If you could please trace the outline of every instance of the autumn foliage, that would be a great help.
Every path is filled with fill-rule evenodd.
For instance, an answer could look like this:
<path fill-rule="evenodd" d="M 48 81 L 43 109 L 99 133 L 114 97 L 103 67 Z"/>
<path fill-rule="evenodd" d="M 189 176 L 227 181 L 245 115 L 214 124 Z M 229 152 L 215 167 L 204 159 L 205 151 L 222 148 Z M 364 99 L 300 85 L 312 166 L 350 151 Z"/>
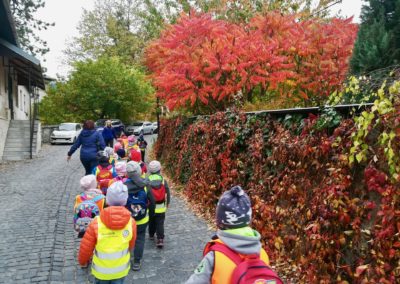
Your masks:
<path fill-rule="evenodd" d="M 157 95 L 166 102 L 170 109 L 177 107 L 187 107 L 196 112 L 212 112 L 225 109 L 238 101 L 244 102 L 253 100 L 255 96 L 268 96 L 283 101 L 283 105 L 304 104 L 302 105 L 319 104 L 333 91 L 339 88 L 345 77 L 357 32 L 357 26 L 351 23 L 351 19 L 344 20 L 336 19 L 325 21 L 315 19 L 303 21 L 298 21 L 295 16 L 282 15 L 275 12 L 271 12 L 264 16 L 256 16 L 247 24 L 237 24 L 212 18 L 209 14 L 182 15 L 176 24 L 168 27 L 158 40 L 154 41 L 146 50 L 146 63 L 152 74 L 152 78 L 157 89 Z"/>
<path fill-rule="evenodd" d="M 164 168 L 184 186 L 183 193 L 196 204 L 201 204 L 203 212 L 213 215 L 218 198 L 223 191 L 236 184 L 242 185 L 251 197 L 253 205 L 253 225 L 262 235 L 262 241 L 272 260 L 282 275 L 286 275 L 289 283 L 396 283 L 400 276 L 400 186 L 388 178 L 383 149 L 376 141 L 376 133 L 368 137 L 376 159 L 369 158 L 369 162 L 352 167 L 348 161 L 348 153 L 352 144 L 351 135 L 355 129 L 354 121 L 350 119 L 343 120 L 338 127 L 331 129 L 316 128 L 320 123 L 321 117 L 310 115 L 301 124 L 269 117 L 264 114 L 252 116 L 241 113 L 218 113 L 210 117 L 193 120 L 180 118 L 163 121 L 159 138 L 155 148 L 156 155 L 163 162 Z M 400 145 L 400 136 L 395 139 L 396 147 Z"/>

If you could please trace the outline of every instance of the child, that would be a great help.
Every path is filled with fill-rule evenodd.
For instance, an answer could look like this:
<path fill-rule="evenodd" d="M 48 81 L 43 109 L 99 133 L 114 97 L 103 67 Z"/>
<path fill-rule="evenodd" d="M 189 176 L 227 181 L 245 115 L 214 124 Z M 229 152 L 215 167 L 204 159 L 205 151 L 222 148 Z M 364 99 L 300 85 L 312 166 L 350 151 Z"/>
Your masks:
<path fill-rule="evenodd" d="M 125 207 L 128 197 L 128 188 L 121 182 L 114 182 L 111 186 L 106 197 L 106 202 L 109 207 L 105 208 L 101 213 L 100 216 L 95 218 L 90 224 L 81 242 L 78 256 L 79 264 L 83 267 L 87 266 L 92 256 L 93 256 L 91 271 L 95 278 L 96 283 L 117 283 L 123 283 L 130 270 L 130 251 L 133 249 L 136 238 L 136 222 L 131 217 L 130 213 Z"/>
<path fill-rule="evenodd" d="M 117 181 L 121 181 L 124 183 L 127 179 L 127 169 L 126 171 L 127 163 L 124 161 L 120 161 L 116 163 L 115 168 L 117 175 L 118 176 L 114 178 L 110 181 L 109 186 L 113 183 Z"/>
<path fill-rule="evenodd" d="M 105 153 L 109 158 L 109 163 L 113 166 L 115 166 L 116 155 L 114 153 L 114 149 L 110 147 L 105 147 L 104 151 Z"/>
<path fill-rule="evenodd" d="M 128 188 L 128 196 L 127 209 L 131 212 L 131 216 L 135 219 L 137 226 L 137 235 L 134 252 L 134 259 L 132 269 L 136 271 L 140 270 L 141 266 L 141 260 L 143 256 L 144 245 L 145 243 L 146 230 L 150 216 L 154 215 L 154 208 L 155 202 L 152 193 L 145 188 L 145 181 L 141 176 L 141 169 L 139 164 L 135 162 L 129 162 L 127 165 L 127 170 L 128 178 L 124 183 Z"/>
<path fill-rule="evenodd" d="M 83 237 L 84 234 L 89 224 L 95 216 L 99 215 L 103 209 L 105 201 L 105 197 L 100 190 L 96 189 L 97 185 L 96 178 L 94 175 L 88 175 L 81 178 L 80 183 L 81 187 L 84 192 L 76 196 L 75 200 L 74 209 L 74 221 L 75 229 L 78 233 L 78 237 Z"/>
<path fill-rule="evenodd" d="M 144 138 L 143 134 L 141 134 L 138 139 L 138 144 L 141 154 L 141 159 L 144 163 L 145 161 L 145 152 L 148 144 L 146 140 Z"/>
<path fill-rule="evenodd" d="M 127 151 L 129 154 L 132 149 L 133 149 L 137 151 L 141 151 L 139 150 L 139 146 L 136 143 L 136 137 L 133 135 L 129 135 L 131 136 L 128 136 L 127 140 L 128 142 Z"/>
<path fill-rule="evenodd" d="M 98 183 L 98 187 L 103 193 L 105 195 L 107 194 L 107 190 L 110 180 L 116 177 L 118 175 L 117 174 L 114 167 L 109 163 L 109 158 L 104 151 L 99 151 L 98 154 L 99 165 L 95 168 L 93 170 L 93 175 L 95 175 Z"/>
<path fill-rule="evenodd" d="M 269 259 L 267 254 L 261 246 L 260 238 L 260 234 L 250 227 L 252 211 L 250 199 L 240 186 L 235 186 L 230 190 L 225 192 L 221 197 L 218 203 L 216 213 L 216 221 L 219 229 L 217 233 L 207 245 L 204 250 L 204 258 L 185 284 L 220 283 L 239 283 L 238 279 L 243 278 L 244 283 L 263 283 L 284 284 L 275 273 L 269 267 Z M 246 259 L 245 255 L 252 256 Z"/>
<path fill-rule="evenodd" d="M 154 216 L 150 216 L 149 225 L 149 235 L 150 239 L 154 239 L 154 235 L 157 234 L 157 239 L 156 246 L 161 249 L 164 245 L 164 227 L 165 215 L 168 207 L 170 203 L 170 192 L 167 181 L 163 177 L 160 173 L 161 171 L 161 165 L 159 161 L 151 161 L 149 165 L 149 170 L 150 174 L 148 177 L 147 185 L 148 184 L 154 197 L 156 205 L 155 206 L 155 212 Z"/>
<path fill-rule="evenodd" d="M 126 162 L 128 161 L 128 157 L 126 157 L 126 153 L 125 149 L 121 148 L 117 150 L 117 156 L 118 156 L 117 160 L 120 161 L 126 161 Z"/>

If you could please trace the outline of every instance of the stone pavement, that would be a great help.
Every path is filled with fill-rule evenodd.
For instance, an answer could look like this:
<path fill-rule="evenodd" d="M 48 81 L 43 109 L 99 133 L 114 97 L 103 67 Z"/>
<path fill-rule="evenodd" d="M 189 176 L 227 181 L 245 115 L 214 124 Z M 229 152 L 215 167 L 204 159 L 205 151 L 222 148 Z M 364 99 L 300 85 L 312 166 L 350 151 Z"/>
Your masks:
<path fill-rule="evenodd" d="M 45 146 L 41 153 L 39 158 L 31 161 L 14 163 L 0 169 L 0 271 L 0 283 L 92 283 L 93 279 L 90 275 L 90 269 L 81 269 L 77 263 L 77 256 L 80 240 L 76 238 L 72 222 L 74 197 L 80 192 L 79 181 L 84 172 L 79 160 L 79 153 L 75 153 L 70 163 L 66 163 L 66 156 L 69 146 Z M 157 249 L 153 243 L 147 239 L 145 249 L 142 270 L 138 272 L 131 271 L 125 283 L 182 283 L 188 278 L 200 260 L 203 247 L 212 234 L 207 228 L 205 222 L 197 218 L 177 197 L 173 197 L 169 211 L 167 211 L 165 248 L 161 250 Z"/>

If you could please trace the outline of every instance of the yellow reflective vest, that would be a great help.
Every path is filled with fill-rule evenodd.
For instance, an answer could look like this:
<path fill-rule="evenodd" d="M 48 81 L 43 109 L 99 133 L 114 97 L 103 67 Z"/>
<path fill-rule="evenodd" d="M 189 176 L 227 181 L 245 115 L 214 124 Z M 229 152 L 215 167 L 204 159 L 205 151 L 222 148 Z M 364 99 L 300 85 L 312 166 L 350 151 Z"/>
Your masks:
<path fill-rule="evenodd" d="M 136 221 L 136 225 L 140 225 L 147 224 L 149 221 L 149 208 L 147 208 L 146 216 L 143 219 L 139 220 L 134 220 Z M 147 196 L 147 192 L 148 192 L 146 187 L 145 186 L 144 190 Z"/>
<path fill-rule="evenodd" d="M 113 230 L 107 227 L 102 222 L 100 218 L 97 217 L 98 229 L 97 242 L 95 248 L 91 270 L 93 275 L 98 279 L 103 280 L 112 280 L 122 278 L 128 275 L 130 268 L 130 260 L 129 243 L 133 236 L 132 227 L 132 218 L 122 230 Z"/>

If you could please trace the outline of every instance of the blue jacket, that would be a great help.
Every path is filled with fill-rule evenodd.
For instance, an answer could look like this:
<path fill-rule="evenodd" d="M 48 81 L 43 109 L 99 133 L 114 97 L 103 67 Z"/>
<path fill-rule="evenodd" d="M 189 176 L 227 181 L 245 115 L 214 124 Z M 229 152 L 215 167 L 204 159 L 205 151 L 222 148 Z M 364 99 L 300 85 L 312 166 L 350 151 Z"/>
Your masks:
<path fill-rule="evenodd" d="M 68 156 L 72 156 L 73 153 L 82 145 L 80 154 L 81 160 L 95 160 L 98 150 L 104 150 L 105 144 L 103 137 L 100 133 L 95 130 L 89 130 L 83 129 L 78 138 L 68 153 Z"/>
<path fill-rule="evenodd" d="M 102 135 L 105 141 L 106 140 L 110 140 L 114 138 L 116 139 L 117 137 L 116 133 L 114 128 L 110 127 L 104 127 L 103 132 L 102 130 Z"/>

